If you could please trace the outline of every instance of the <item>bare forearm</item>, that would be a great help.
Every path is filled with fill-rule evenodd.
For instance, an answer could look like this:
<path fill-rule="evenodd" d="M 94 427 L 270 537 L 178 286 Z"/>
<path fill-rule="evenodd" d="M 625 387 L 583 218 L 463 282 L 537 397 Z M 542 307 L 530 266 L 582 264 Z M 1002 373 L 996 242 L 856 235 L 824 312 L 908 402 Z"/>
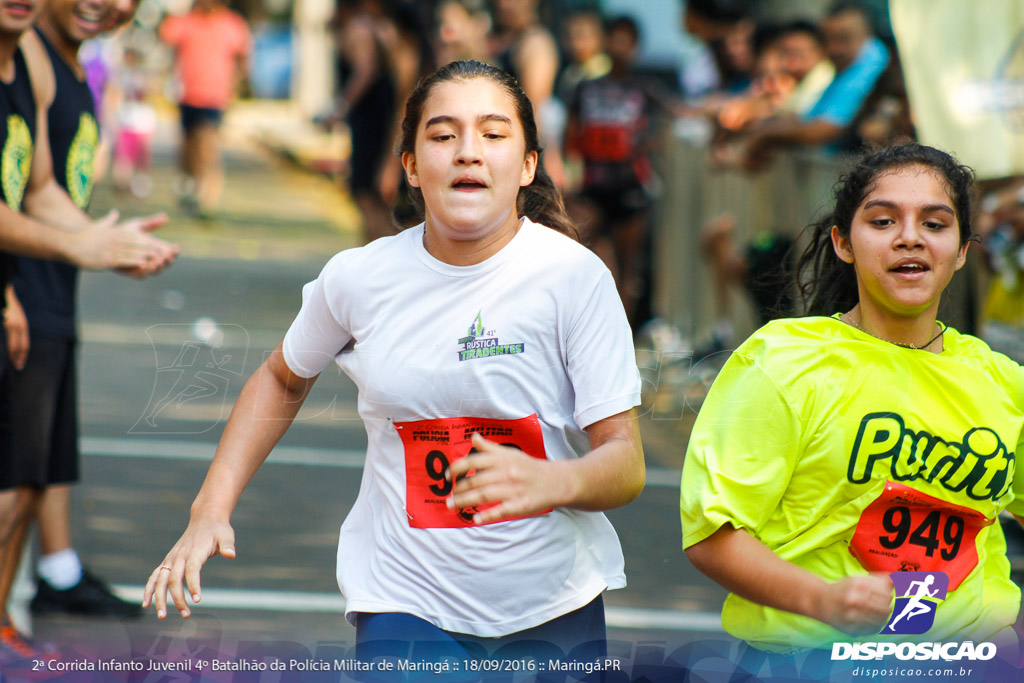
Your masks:
<path fill-rule="evenodd" d="M 4 204 L 0 203 L 0 250 L 16 254 L 46 259 L 74 262 L 74 249 L 72 237 L 68 234 L 45 225 L 22 214 L 16 213 Z"/>
<path fill-rule="evenodd" d="M 833 139 L 842 132 L 842 128 L 826 121 L 816 119 L 805 122 L 795 118 L 783 118 L 766 123 L 764 127 L 756 133 L 765 143 L 798 144 L 823 144 Z"/>
<path fill-rule="evenodd" d="M 687 549 L 687 556 L 697 568 L 734 593 L 755 603 L 813 618 L 849 634 L 876 633 L 886 622 L 891 611 L 893 588 L 891 579 L 885 574 L 855 574 L 830 582 L 780 557 L 750 533 L 727 524 L 706 539 Z"/>
<path fill-rule="evenodd" d="M 191 508 L 193 518 L 202 517 L 224 521 L 228 520 L 244 488 L 291 424 L 314 381 L 288 382 L 281 373 L 280 367 L 284 362 L 279 348 L 248 380 L 232 411 L 206 478 Z"/>
<path fill-rule="evenodd" d="M 37 190 L 27 193 L 23 203 L 23 209 L 26 214 L 43 223 L 65 232 L 79 232 L 92 226 L 93 220 L 73 203 L 69 195 L 54 182 L 45 185 Z"/>
<path fill-rule="evenodd" d="M 810 572 L 778 556 L 762 542 L 745 530 L 725 525 L 709 537 L 686 550 L 687 556 L 698 569 L 732 592 L 755 603 L 811 617 L 817 618 L 815 607 L 818 595 L 826 587 L 826 582 Z"/>
<path fill-rule="evenodd" d="M 593 511 L 611 509 L 625 505 L 637 498 L 643 489 L 645 482 L 644 456 L 635 411 L 631 410 L 600 422 L 600 428 L 613 431 L 596 439 L 592 437 L 593 450 L 578 459 L 559 462 L 566 469 L 566 478 L 570 485 L 564 507 Z"/>

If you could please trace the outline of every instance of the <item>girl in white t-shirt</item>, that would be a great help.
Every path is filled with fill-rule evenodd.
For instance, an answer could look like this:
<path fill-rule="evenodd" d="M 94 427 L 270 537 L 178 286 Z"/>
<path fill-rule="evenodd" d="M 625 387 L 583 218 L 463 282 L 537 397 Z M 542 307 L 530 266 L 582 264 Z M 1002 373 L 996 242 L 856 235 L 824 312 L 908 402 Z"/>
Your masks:
<path fill-rule="evenodd" d="M 316 376 L 334 360 L 356 383 L 369 445 L 359 497 L 341 529 L 337 574 L 357 636 L 357 655 L 370 659 L 375 639 L 441 642 L 435 656 L 467 657 L 529 639 L 533 656 L 590 659 L 604 653 L 603 590 L 625 586 L 621 549 L 611 525 L 600 511 L 630 503 L 643 488 L 644 464 L 635 411 L 641 389 L 629 329 L 610 274 L 594 255 L 568 236 L 574 233 L 557 191 L 538 163 L 540 150 L 532 106 L 512 77 L 481 62 L 453 62 L 420 83 L 407 104 L 400 148 L 407 181 L 426 222 L 398 235 L 338 254 L 303 291 L 303 306 L 281 345 L 248 381 L 229 420 L 206 479 L 193 505 L 189 527 L 148 580 L 143 603 L 165 618 L 167 591 L 183 618 L 190 615 L 183 587 L 199 602 L 201 566 L 213 555 L 235 557 L 234 535 L 228 519 L 244 487 L 292 421 Z"/>

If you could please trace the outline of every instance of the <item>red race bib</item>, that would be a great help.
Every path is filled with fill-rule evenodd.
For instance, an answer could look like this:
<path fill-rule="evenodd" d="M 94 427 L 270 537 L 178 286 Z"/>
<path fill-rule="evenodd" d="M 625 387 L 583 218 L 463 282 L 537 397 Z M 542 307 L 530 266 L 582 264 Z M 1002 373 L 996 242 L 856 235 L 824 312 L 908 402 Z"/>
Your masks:
<path fill-rule="evenodd" d="M 481 510 L 493 507 L 496 503 L 453 510 L 447 509 L 446 500 L 452 493 L 455 483 L 444 478 L 450 464 L 472 453 L 471 435 L 477 433 L 490 441 L 521 450 L 532 457 L 546 459 L 541 427 L 537 414 L 515 420 L 465 417 L 394 423 L 404 446 L 407 484 L 406 509 L 410 526 L 414 528 L 461 528 L 473 526 L 473 516 Z"/>
<path fill-rule="evenodd" d="M 865 569 L 873 572 L 916 571 L 943 571 L 949 576 L 949 590 L 955 590 L 979 562 L 976 539 L 981 530 L 994 522 L 975 510 L 938 499 L 896 482 L 887 481 L 883 493 L 862 512 L 850 545 L 850 551 Z"/>

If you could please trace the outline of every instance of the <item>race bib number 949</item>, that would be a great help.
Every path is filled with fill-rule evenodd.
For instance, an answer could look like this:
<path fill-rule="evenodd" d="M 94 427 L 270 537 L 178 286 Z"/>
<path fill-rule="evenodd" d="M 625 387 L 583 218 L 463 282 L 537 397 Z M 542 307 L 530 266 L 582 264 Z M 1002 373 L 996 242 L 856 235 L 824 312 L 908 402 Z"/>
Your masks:
<path fill-rule="evenodd" d="M 394 423 L 404 446 L 407 484 L 406 508 L 410 526 L 414 528 L 461 528 L 473 526 L 473 515 L 495 504 L 450 510 L 445 503 L 454 489 L 454 481 L 446 479 L 445 474 L 451 464 L 473 452 L 471 437 L 476 432 L 488 440 L 520 450 L 533 457 L 546 459 L 541 428 L 537 414 L 516 420 L 467 417 L 436 419 Z"/>
<path fill-rule="evenodd" d="M 867 571 L 890 573 L 896 571 L 943 571 L 949 576 L 949 590 L 955 590 L 979 562 L 976 540 L 980 530 L 994 522 L 977 511 L 930 496 L 897 482 L 887 481 L 883 493 L 863 511 L 850 544 L 850 551 Z"/>

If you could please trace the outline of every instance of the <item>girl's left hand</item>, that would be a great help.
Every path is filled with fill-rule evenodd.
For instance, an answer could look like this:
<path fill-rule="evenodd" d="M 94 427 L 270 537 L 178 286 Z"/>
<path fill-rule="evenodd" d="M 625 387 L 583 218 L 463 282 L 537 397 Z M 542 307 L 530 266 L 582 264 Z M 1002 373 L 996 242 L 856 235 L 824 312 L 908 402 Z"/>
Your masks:
<path fill-rule="evenodd" d="M 567 464 L 532 457 L 517 449 L 504 446 L 485 439 L 478 434 L 474 434 L 471 439 L 475 451 L 451 465 L 447 476 L 457 481 L 452 494 L 447 500 L 448 509 L 455 509 L 499 503 L 474 515 L 474 524 L 481 524 L 530 515 L 564 504 L 572 499 L 573 480 L 570 467 L 562 467 Z M 466 476 L 473 470 L 472 476 Z"/>

